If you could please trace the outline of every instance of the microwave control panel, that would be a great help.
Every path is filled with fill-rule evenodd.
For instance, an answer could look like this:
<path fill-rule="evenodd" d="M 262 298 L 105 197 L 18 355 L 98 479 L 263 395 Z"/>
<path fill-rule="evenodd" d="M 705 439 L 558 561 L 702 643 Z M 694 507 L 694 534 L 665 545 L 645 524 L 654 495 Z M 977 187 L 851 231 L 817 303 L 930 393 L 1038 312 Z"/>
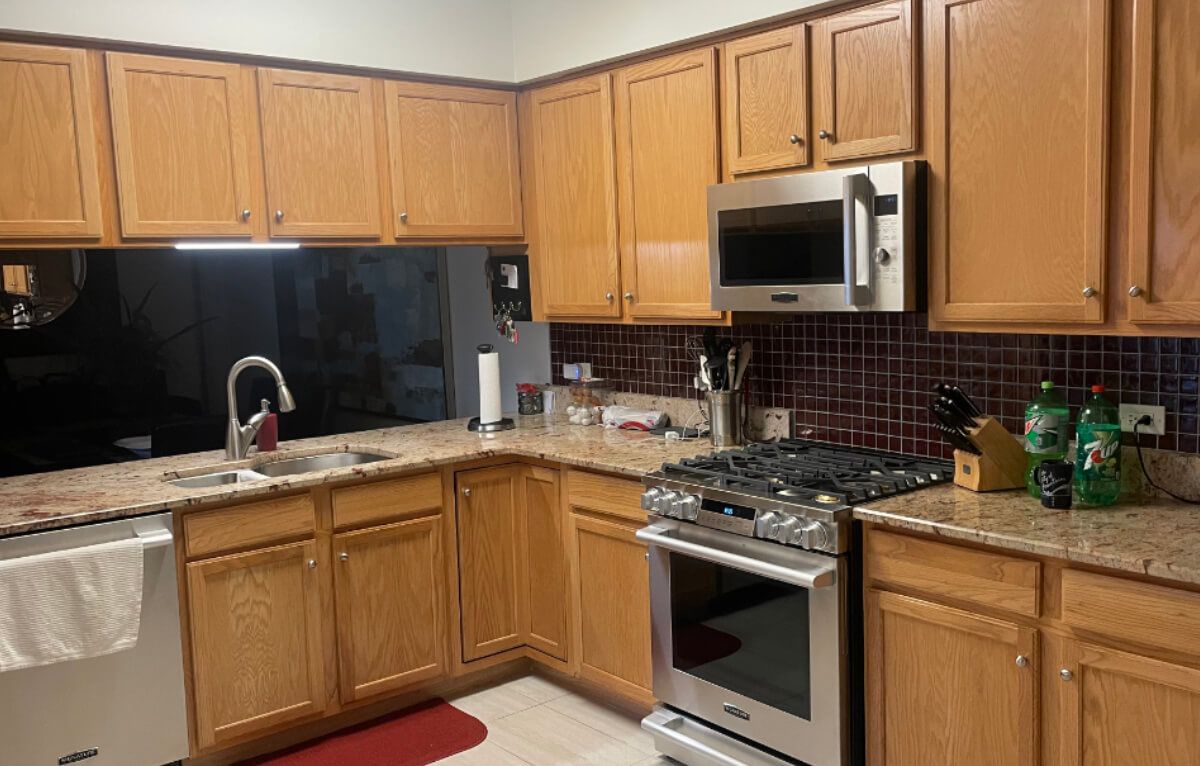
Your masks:
<path fill-rule="evenodd" d="M 874 225 L 871 269 L 875 271 L 877 284 L 881 285 L 900 286 L 902 277 L 900 266 L 902 262 L 902 230 L 898 194 L 877 194 L 873 200 L 872 220 Z"/>

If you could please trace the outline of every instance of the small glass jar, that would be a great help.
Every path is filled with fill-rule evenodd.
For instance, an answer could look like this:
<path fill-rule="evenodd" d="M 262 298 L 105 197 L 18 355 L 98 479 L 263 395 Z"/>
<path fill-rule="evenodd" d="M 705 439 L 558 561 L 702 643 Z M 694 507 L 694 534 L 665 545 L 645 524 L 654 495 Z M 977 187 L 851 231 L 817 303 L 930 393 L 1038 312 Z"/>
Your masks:
<path fill-rule="evenodd" d="M 544 399 L 543 392 L 541 390 L 528 392 L 518 392 L 518 412 L 522 415 L 536 415 L 544 413 Z"/>

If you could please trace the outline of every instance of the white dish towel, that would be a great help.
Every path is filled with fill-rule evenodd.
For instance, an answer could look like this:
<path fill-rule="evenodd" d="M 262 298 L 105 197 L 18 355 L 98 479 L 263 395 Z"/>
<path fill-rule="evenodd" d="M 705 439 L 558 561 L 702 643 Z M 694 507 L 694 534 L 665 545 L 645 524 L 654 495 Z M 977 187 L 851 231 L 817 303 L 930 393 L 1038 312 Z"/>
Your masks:
<path fill-rule="evenodd" d="M 0 561 L 0 673 L 66 661 L 101 656 L 133 648 L 137 644 L 141 613 L 143 573 L 143 544 L 140 537 Z"/>

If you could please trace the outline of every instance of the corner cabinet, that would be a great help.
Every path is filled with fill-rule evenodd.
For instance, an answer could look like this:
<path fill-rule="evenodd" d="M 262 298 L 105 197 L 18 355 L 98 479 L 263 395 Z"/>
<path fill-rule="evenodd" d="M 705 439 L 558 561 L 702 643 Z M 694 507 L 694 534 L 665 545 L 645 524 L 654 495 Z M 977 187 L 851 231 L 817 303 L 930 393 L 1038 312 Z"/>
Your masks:
<path fill-rule="evenodd" d="M 720 181 L 717 102 L 716 49 L 706 48 L 624 67 L 615 74 L 616 157 L 620 212 L 622 291 L 626 315 L 635 319 L 719 319 L 722 313 L 711 308 L 709 278 L 707 186 Z"/>
<path fill-rule="evenodd" d="M 1134 6 L 1133 83 L 1132 95 L 1129 284 L 1116 286 L 1129 294 L 1128 319 L 1139 324 L 1170 323 L 1200 324 L 1200 205 L 1196 191 L 1200 186 L 1200 101 L 1200 58 L 1194 53 L 1200 45 L 1200 4 L 1175 0 L 1136 0 Z"/>
<path fill-rule="evenodd" d="M 523 232 L 515 93 L 507 91 L 394 81 L 384 83 L 393 204 L 397 236 L 518 236 Z"/>
<path fill-rule="evenodd" d="M 103 88 L 89 73 L 88 54 L 84 50 L 0 42 L 0 239 L 48 239 L 99 240 L 102 234 L 101 187 L 93 106 L 94 88 Z"/>
<path fill-rule="evenodd" d="M 1110 0 L 929 0 L 926 5 L 927 132 L 930 173 L 930 315 L 935 322 L 1097 323 L 1103 321 L 1105 304 L 1106 188 Z"/>

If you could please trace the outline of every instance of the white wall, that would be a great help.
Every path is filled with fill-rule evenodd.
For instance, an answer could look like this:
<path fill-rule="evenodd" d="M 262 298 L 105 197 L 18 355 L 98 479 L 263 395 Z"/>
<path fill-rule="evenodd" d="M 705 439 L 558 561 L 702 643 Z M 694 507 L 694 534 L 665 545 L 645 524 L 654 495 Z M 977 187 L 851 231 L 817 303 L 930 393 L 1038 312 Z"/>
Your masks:
<path fill-rule="evenodd" d="M 509 82 L 514 74 L 510 0 L 0 0 L 0 28 L 166 45 Z"/>
<path fill-rule="evenodd" d="M 493 345 L 500 355 L 501 389 L 503 410 L 508 414 L 517 410 L 515 386 L 518 382 L 550 383 L 550 359 L 549 324 L 518 321 L 519 343 L 514 345 L 499 337 L 491 316 L 491 307 L 484 278 L 484 262 L 488 254 L 484 247 L 451 247 L 446 249 L 456 410 L 457 417 L 471 417 L 479 415 L 479 400 L 477 346 L 486 343 Z"/>
<path fill-rule="evenodd" d="M 514 80 L 522 81 L 563 71 L 800 10 L 836 4 L 835 0 L 604 0 L 513 0 Z"/>

